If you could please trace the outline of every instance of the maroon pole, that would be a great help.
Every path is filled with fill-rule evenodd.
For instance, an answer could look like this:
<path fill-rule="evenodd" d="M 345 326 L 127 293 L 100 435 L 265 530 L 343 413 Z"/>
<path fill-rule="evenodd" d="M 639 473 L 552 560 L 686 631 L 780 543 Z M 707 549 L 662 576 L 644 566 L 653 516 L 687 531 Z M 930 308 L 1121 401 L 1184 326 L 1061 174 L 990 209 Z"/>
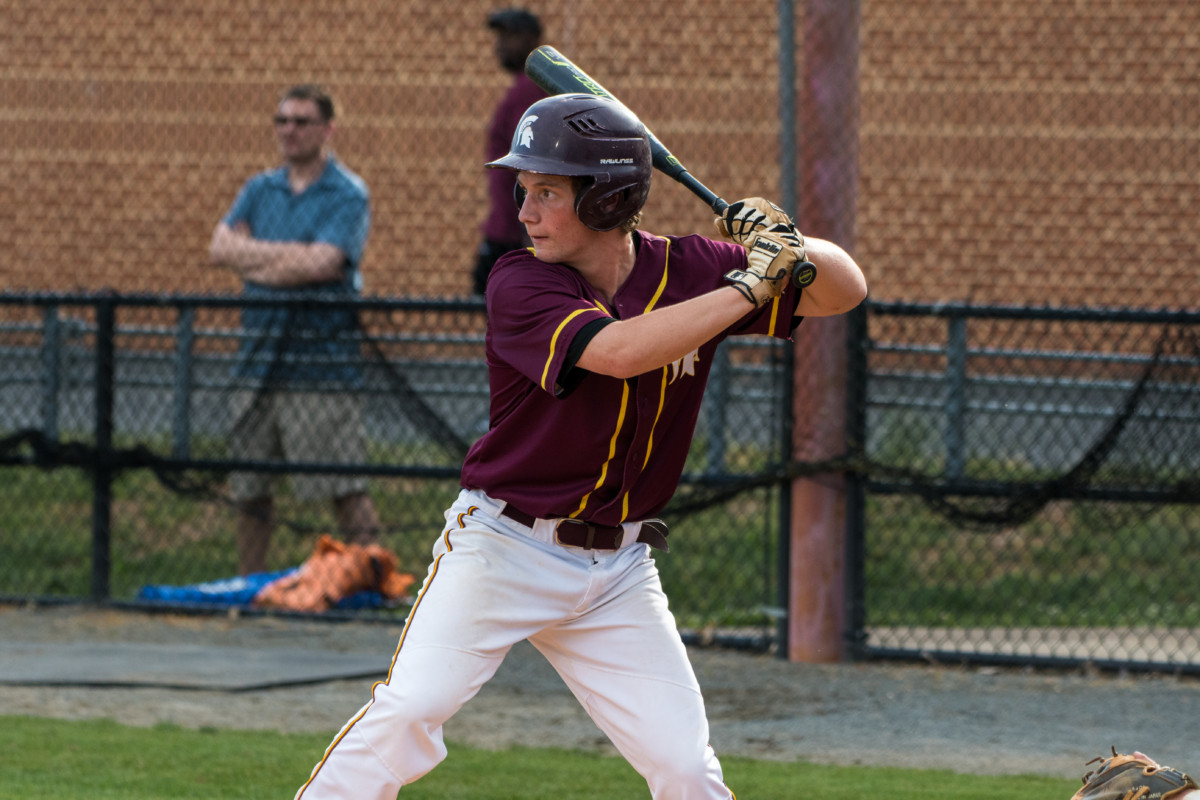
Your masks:
<path fill-rule="evenodd" d="M 853 253 L 857 180 L 859 0 L 808 0 L 802 19 L 802 79 L 798 115 L 800 149 L 799 226 L 803 234 L 829 240 Z M 846 492 L 844 475 L 833 473 L 795 480 L 792 486 L 789 634 L 788 659 L 805 662 L 837 662 L 845 657 L 845 544 Z M 800 461 L 818 461 L 844 454 L 846 443 L 847 318 L 843 316 L 805 320 L 796 331 L 793 459 Z"/>

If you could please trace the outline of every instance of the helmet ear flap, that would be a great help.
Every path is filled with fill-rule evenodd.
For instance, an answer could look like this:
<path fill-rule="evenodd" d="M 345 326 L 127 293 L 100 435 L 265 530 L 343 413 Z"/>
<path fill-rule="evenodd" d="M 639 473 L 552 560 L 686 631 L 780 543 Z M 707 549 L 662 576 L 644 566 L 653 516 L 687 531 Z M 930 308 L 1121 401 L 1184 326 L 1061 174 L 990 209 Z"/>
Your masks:
<path fill-rule="evenodd" d="M 579 193 L 576 203 L 576 213 L 586 226 L 597 231 L 607 231 L 617 228 L 641 209 L 645 202 L 649 187 L 648 184 L 636 185 L 630 182 L 616 187 L 594 183 Z"/>
<path fill-rule="evenodd" d="M 614 214 L 622 203 L 627 201 L 631 190 L 627 187 L 615 193 L 600 199 L 597 204 L 599 212 L 605 216 Z"/>

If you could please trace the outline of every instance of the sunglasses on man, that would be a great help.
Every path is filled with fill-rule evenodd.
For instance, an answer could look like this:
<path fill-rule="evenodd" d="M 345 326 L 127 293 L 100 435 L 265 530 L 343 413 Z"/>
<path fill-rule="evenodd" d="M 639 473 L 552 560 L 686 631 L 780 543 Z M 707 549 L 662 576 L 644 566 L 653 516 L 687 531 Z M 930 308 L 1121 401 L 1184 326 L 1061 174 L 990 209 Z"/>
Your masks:
<path fill-rule="evenodd" d="M 289 123 L 299 129 L 302 129 L 310 125 L 323 124 L 324 120 L 316 117 L 302 116 L 295 116 L 275 115 L 272 120 L 275 127 L 286 127 Z"/>

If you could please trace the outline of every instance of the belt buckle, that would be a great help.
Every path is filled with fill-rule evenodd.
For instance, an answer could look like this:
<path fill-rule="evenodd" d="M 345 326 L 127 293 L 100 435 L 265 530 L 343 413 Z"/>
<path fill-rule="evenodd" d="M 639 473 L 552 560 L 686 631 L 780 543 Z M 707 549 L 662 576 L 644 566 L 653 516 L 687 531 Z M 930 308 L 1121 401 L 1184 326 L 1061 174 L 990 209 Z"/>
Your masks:
<path fill-rule="evenodd" d="M 595 527 L 589 523 L 579 520 L 568 518 L 563 518 L 555 528 L 555 540 L 560 546 L 580 548 L 589 550 L 593 548 L 595 532 Z M 583 527 L 586 531 L 584 542 L 582 545 L 566 542 L 561 539 L 560 532 L 563 526 L 568 524 Z"/>

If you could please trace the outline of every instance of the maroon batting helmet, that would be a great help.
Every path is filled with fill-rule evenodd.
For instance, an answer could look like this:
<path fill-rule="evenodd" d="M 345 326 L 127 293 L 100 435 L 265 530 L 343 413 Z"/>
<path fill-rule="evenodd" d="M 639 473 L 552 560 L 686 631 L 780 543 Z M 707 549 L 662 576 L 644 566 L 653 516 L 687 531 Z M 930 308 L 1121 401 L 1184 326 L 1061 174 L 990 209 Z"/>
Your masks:
<path fill-rule="evenodd" d="M 644 207 L 649 190 L 652 170 L 649 140 L 643 124 L 624 106 L 610 99 L 586 94 L 568 94 L 547 97 L 530 106 L 520 120 L 507 155 L 485 166 L 552 175 L 589 178 L 590 182 L 578 192 L 575 203 L 576 214 L 587 227 L 600 231 L 615 229 Z M 518 183 L 518 203 L 524 198 Z"/>

